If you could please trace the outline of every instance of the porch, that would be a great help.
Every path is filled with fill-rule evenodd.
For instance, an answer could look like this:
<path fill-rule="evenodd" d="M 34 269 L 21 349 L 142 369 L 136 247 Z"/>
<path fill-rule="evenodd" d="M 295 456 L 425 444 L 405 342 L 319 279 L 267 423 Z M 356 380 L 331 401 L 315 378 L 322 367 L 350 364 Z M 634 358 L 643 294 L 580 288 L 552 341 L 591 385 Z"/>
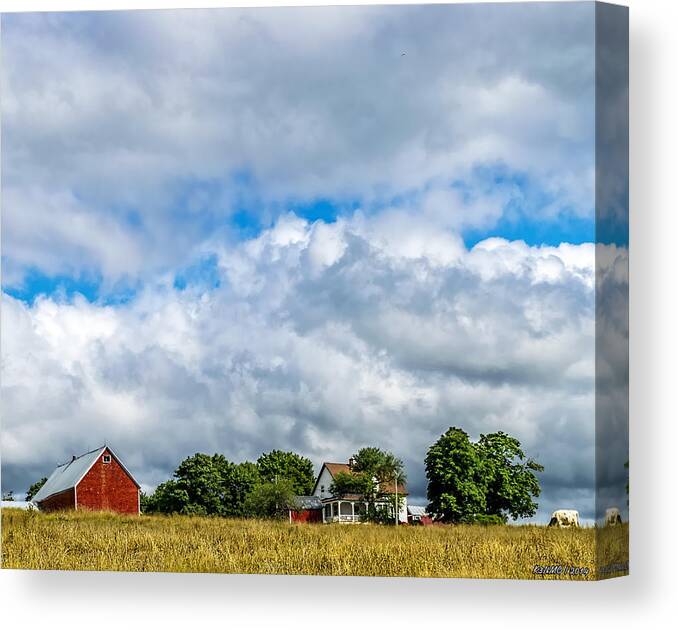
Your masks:
<path fill-rule="evenodd" d="M 344 496 L 345 497 L 327 499 L 323 501 L 323 523 L 345 523 L 352 524 L 365 522 L 368 508 L 368 503 L 360 498 L 351 498 Z M 377 508 L 386 508 L 392 511 L 392 506 L 386 503 L 376 503 Z"/>

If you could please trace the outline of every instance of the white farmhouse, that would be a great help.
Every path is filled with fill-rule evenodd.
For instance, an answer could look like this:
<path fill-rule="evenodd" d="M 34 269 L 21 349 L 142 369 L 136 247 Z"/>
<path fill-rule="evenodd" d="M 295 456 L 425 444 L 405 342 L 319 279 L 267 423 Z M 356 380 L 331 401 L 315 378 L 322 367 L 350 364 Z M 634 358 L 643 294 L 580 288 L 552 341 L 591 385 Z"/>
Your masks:
<path fill-rule="evenodd" d="M 362 522 L 367 509 L 367 504 L 361 495 L 348 495 L 334 496 L 330 490 L 335 477 L 339 473 L 352 473 L 351 463 L 337 463 L 325 462 L 322 466 L 314 487 L 313 495 L 320 498 L 322 505 L 322 523 L 338 522 L 345 523 L 355 523 Z M 396 484 L 395 480 L 382 485 L 379 489 L 383 493 L 396 494 L 403 499 L 399 511 L 399 522 L 407 523 L 407 490 L 404 484 Z M 381 504 L 377 503 L 377 507 L 383 506 L 391 510 L 390 504 L 386 503 Z"/>

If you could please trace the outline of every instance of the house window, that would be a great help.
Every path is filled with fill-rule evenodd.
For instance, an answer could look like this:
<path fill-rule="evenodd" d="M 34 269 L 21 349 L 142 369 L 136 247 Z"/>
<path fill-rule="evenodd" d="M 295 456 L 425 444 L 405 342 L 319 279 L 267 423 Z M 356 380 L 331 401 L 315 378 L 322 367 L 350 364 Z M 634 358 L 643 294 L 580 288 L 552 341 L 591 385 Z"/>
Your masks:
<path fill-rule="evenodd" d="M 104 455 L 102 459 L 104 464 L 107 464 L 111 462 L 111 456 L 109 455 Z"/>
<path fill-rule="evenodd" d="M 321 493 L 324 493 L 325 491 L 325 486 L 323 485 L 321 485 Z"/>

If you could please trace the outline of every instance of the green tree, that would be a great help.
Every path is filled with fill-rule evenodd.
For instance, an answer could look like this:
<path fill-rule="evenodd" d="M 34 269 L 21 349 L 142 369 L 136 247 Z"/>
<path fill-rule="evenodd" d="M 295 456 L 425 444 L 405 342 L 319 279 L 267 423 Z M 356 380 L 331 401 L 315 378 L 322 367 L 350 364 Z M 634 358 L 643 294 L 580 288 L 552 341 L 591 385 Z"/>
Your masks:
<path fill-rule="evenodd" d="M 47 477 L 43 477 L 43 478 L 36 482 L 31 485 L 28 490 L 26 494 L 26 501 L 31 501 L 33 498 L 47 481 Z"/>
<path fill-rule="evenodd" d="M 185 491 L 188 500 L 181 511 L 185 513 L 211 514 L 220 514 L 223 510 L 224 496 L 223 479 L 225 470 L 230 463 L 221 455 L 216 454 L 212 456 L 200 453 L 196 454 L 183 460 L 175 471 L 174 475 L 180 493 L 175 496 L 183 496 L 180 491 Z"/>
<path fill-rule="evenodd" d="M 11 502 L 15 501 L 12 490 L 9 490 L 2 495 L 2 501 L 6 501 Z"/>
<path fill-rule="evenodd" d="M 403 462 L 392 453 L 375 447 L 364 447 L 352 456 L 353 463 L 352 468 L 354 472 L 371 474 L 381 483 L 393 482 L 397 475 L 398 483 L 404 483 L 406 479 Z"/>
<path fill-rule="evenodd" d="M 503 432 L 481 435 L 476 447 L 481 458 L 486 491 L 486 515 L 500 518 L 506 521 L 509 516 L 514 519 L 533 516 L 536 512 L 538 506 L 532 497 L 538 497 L 541 491 L 539 481 L 534 473 L 543 471 L 543 467 L 530 458 L 526 458 L 518 440 Z"/>
<path fill-rule="evenodd" d="M 370 521 L 388 523 L 394 523 L 393 511 L 396 507 L 395 490 L 395 481 L 397 475 L 398 484 L 404 484 L 406 477 L 402 461 L 390 452 L 374 447 L 366 447 L 361 449 L 351 457 L 351 472 L 340 472 L 336 474 L 330 487 L 330 492 L 337 496 L 349 494 L 356 494 L 362 496 L 367 504 L 367 508 L 365 518 Z M 398 498 L 398 509 L 403 503 L 403 498 L 401 494 Z"/>
<path fill-rule="evenodd" d="M 185 513 L 205 513 L 204 510 L 198 510 L 198 506 L 191 504 L 188 493 L 177 480 L 172 479 L 158 485 L 155 491 L 150 496 L 142 497 L 141 506 L 142 512 L 147 513 L 157 512 L 166 514 Z"/>
<path fill-rule="evenodd" d="M 223 490 L 223 507 L 221 514 L 225 516 L 245 516 L 247 513 L 246 502 L 248 496 L 261 482 L 261 478 L 258 465 L 252 462 L 243 462 L 236 464 L 232 464 L 224 469 Z"/>
<path fill-rule="evenodd" d="M 247 496 L 260 480 L 258 466 L 251 462 L 235 464 L 227 460 L 223 455 L 217 454 L 212 456 L 198 453 L 183 460 L 174 472 L 174 478 L 159 485 L 153 494 L 143 499 L 144 511 L 151 512 L 237 516 L 245 515 L 245 501 Z"/>
<path fill-rule="evenodd" d="M 468 435 L 463 430 L 452 427 L 428 450 L 425 462 L 425 466 L 428 483 L 427 495 L 429 500 L 428 511 L 433 514 L 440 515 L 441 519 L 448 522 L 472 522 L 477 514 L 484 514 L 486 510 L 486 500 L 483 479 L 482 463 L 477 450 L 471 442 Z"/>
<path fill-rule="evenodd" d="M 340 496 L 350 494 L 362 495 L 368 500 L 374 501 L 377 494 L 377 486 L 371 474 L 359 472 L 355 473 L 339 472 L 334 477 L 329 489 L 332 496 Z"/>
<path fill-rule="evenodd" d="M 140 491 L 139 499 L 140 507 L 140 511 L 143 513 L 151 513 L 156 511 L 153 504 L 155 493 L 148 494 L 144 491 Z"/>
<path fill-rule="evenodd" d="M 272 482 L 265 481 L 255 485 L 247 497 L 245 504 L 245 510 L 248 515 L 255 516 L 261 518 L 283 518 L 287 516 L 289 509 L 295 508 L 295 488 L 293 482 L 288 479 L 278 479 Z"/>
<path fill-rule="evenodd" d="M 429 449 L 425 461 L 428 484 L 429 511 L 438 515 L 445 522 L 506 522 L 509 516 L 514 519 L 535 515 L 538 504 L 532 499 L 540 494 L 540 485 L 535 473 L 543 470 L 542 466 L 531 459 L 526 459 L 518 440 L 503 432 L 481 435 L 477 443 L 472 442 L 464 430 L 452 427 Z"/>
<path fill-rule="evenodd" d="M 378 497 L 379 503 L 368 502 L 366 518 L 369 521 L 382 524 L 395 525 L 394 514 L 399 513 L 404 503 L 404 498 L 402 494 L 398 494 L 397 499 L 394 493 L 381 493 Z"/>
<path fill-rule="evenodd" d="M 278 450 L 274 450 L 260 456 L 257 461 L 262 481 L 273 482 L 277 479 L 286 479 L 292 482 L 294 490 L 297 495 L 308 495 L 312 492 L 315 481 L 313 464 L 309 459 L 292 452 L 286 452 Z"/>

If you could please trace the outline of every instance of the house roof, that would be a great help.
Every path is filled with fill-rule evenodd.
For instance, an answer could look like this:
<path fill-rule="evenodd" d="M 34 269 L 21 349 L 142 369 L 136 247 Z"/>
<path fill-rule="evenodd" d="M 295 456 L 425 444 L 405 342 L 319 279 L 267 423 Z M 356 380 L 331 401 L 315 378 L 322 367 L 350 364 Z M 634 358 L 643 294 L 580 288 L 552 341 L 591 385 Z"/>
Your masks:
<path fill-rule="evenodd" d="M 109 447 L 103 446 L 73 458 L 71 461 L 57 466 L 46 482 L 34 496 L 32 501 L 36 503 L 43 501 L 51 496 L 75 487 L 82 479 L 94 464 L 102 453 L 107 450 L 116 460 L 136 485 L 140 487 L 138 483 L 127 469 Z"/>
<path fill-rule="evenodd" d="M 416 516 L 426 516 L 427 514 L 425 507 L 421 506 L 408 505 L 407 509 L 410 514 Z"/>
<path fill-rule="evenodd" d="M 339 472 L 351 473 L 351 469 L 347 463 L 339 463 L 325 462 L 324 465 L 328 470 L 334 478 Z"/>
<path fill-rule="evenodd" d="M 322 467 L 327 468 L 333 478 L 339 473 L 342 472 L 351 474 L 352 471 L 348 463 L 341 463 L 325 462 L 321 468 L 321 474 L 322 472 Z M 383 492 L 390 493 L 395 493 L 395 483 L 392 481 L 380 484 L 380 488 Z M 408 494 L 405 484 L 399 483 L 397 489 L 399 494 L 405 495 Z"/>
<path fill-rule="evenodd" d="M 380 490 L 387 493 L 395 493 L 396 488 L 394 481 L 390 481 L 380 485 Z M 398 483 L 397 490 L 399 495 L 406 495 L 408 494 L 406 486 L 404 483 Z"/>

